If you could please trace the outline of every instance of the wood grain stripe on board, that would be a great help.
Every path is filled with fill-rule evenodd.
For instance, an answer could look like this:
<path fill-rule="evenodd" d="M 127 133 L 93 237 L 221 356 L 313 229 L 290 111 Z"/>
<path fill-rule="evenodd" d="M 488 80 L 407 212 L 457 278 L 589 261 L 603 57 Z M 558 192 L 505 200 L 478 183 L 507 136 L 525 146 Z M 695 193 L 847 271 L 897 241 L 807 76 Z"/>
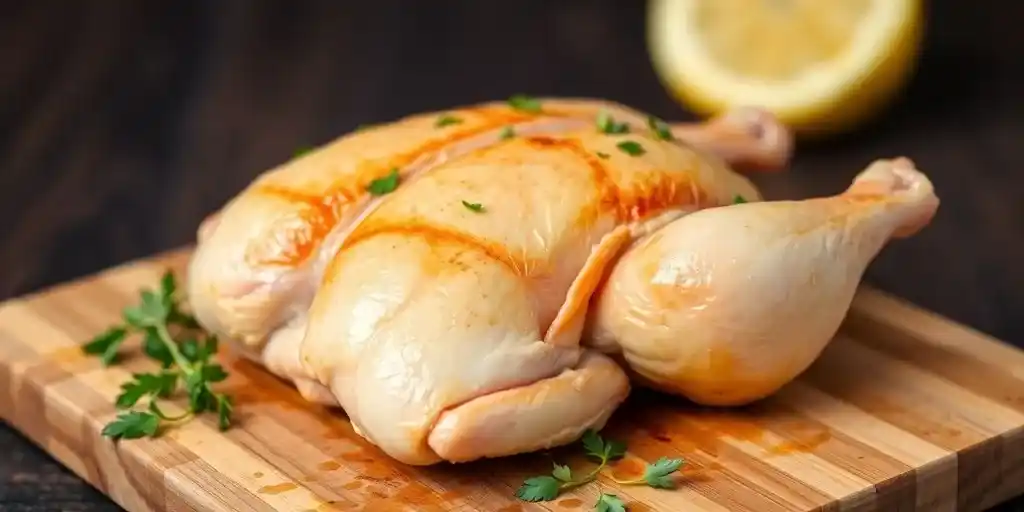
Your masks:
<path fill-rule="evenodd" d="M 859 339 L 862 344 L 869 346 L 893 358 L 927 371 L 1004 407 L 1024 413 L 1024 358 L 1021 354 L 1002 354 L 998 365 L 965 352 L 962 348 L 931 342 L 936 337 L 924 339 L 912 324 L 905 327 L 869 315 L 852 315 L 847 322 L 846 331 Z M 990 506 L 996 501 L 986 504 L 985 499 L 1007 498 L 1008 491 L 1003 490 L 1005 479 L 1024 478 L 1024 454 L 1015 450 L 1004 450 L 1005 439 L 1019 439 L 1019 427 L 1010 427 L 1013 434 L 989 440 L 972 447 L 960 454 L 960 464 L 965 474 L 975 475 L 969 480 L 963 480 L 959 483 L 961 504 L 982 507 Z M 970 339 L 984 340 L 976 334 Z M 948 335 L 937 338 L 945 339 Z"/>
<path fill-rule="evenodd" d="M 1024 415 L 993 402 L 916 367 L 888 357 L 884 354 L 863 345 L 841 333 L 824 354 L 804 375 L 806 382 L 881 419 L 945 449 L 958 451 L 1002 433 L 1024 421 Z"/>
<path fill-rule="evenodd" d="M 1008 408 L 1024 413 L 1024 380 L 1009 371 L 986 363 L 968 354 L 952 350 L 920 338 L 911 331 L 869 320 L 856 314 L 847 321 L 843 331 L 858 339 L 859 343 L 954 383 L 960 387 Z M 1018 369 L 1024 368 L 1024 357 L 1017 357 Z M 1014 362 L 1010 358 L 1004 362 Z"/>
<path fill-rule="evenodd" d="M 1024 351 L 980 332 L 918 307 L 903 300 L 878 290 L 869 288 L 862 288 L 856 295 L 848 321 L 862 319 L 878 323 L 887 328 L 904 333 L 923 343 L 944 348 L 958 355 L 966 356 L 981 362 L 986 365 L 999 368 L 1019 379 L 1024 380 Z"/>
<path fill-rule="evenodd" d="M 852 405 L 832 397 L 798 380 L 779 391 L 773 399 L 784 404 L 820 422 L 832 430 L 887 455 L 911 468 L 920 468 L 911 472 L 915 482 L 915 504 L 921 510 L 940 512 L 955 510 L 957 495 L 957 457 L 955 453 L 934 445 Z M 879 489 L 879 509 L 886 510 L 883 506 L 888 503 L 887 489 Z M 909 491 L 895 493 L 895 499 L 902 505 Z"/>
<path fill-rule="evenodd" d="M 1015 452 L 1011 458 L 998 455 L 1005 451 L 1005 434 L 1012 429 L 1019 436 L 1019 426 L 1024 417 L 1020 413 L 917 367 L 893 358 L 842 335 L 827 350 L 834 353 L 834 357 L 824 357 L 806 373 L 807 382 L 935 445 L 958 452 L 958 466 L 957 498 L 960 506 L 973 510 L 979 507 L 978 494 L 1009 493 L 993 488 L 1009 474 L 1020 474 L 1021 452 Z M 863 380 L 852 372 L 852 368 L 870 368 L 875 381 L 871 388 L 864 385 Z M 1004 484 L 1016 490 L 1019 484 Z"/>
<path fill-rule="evenodd" d="M 714 473 L 714 479 L 693 481 L 689 487 L 728 510 L 804 510 L 825 505 L 833 501 L 828 494 L 757 458 L 739 448 L 729 437 L 747 437 L 747 432 L 711 431 L 716 427 L 705 427 L 685 414 L 669 408 L 654 408 L 642 395 L 639 400 L 629 400 L 616 414 L 616 418 L 628 418 L 629 428 L 612 422 L 608 427 L 609 436 L 622 438 L 634 453 L 644 460 L 652 461 L 662 456 L 679 457 L 693 461 Z M 762 435 L 761 430 L 754 427 L 755 435 Z M 635 466 L 630 473 L 638 473 L 640 468 Z M 747 491 L 739 493 L 735 492 L 737 487 Z"/>
<path fill-rule="evenodd" d="M 699 413 L 662 410 L 659 415 L 666 416 L 664 423 L 681 430 L 682 439 L 699 439 L 705 446 L 711 443 L 718 444 L 721 452 L 726 447 L 734 449 L 745 456 L 808 486 L 833 500 L 839 500 L 844 504 L 874 508 L 875 496 L 870 482 L 893 478 L 909 471 L 909 467 L 868 446 L 831 431 L 823 425 L 784 406 L 769 401 L 739 413 L 732 411 L 728 415 L 713 411 Z M 915 489 L 911 486 L 899 490 L 903 495 L 896 498 L 913 502 Z M 729 461 L 733 462 L 734 454 L 729 454 Z"/>
<path fill-rule="evenodd" d="M 865 483 L 866 491 L 854 490 L 852 494 L 840 498 L 843 503 L 858 503 L 871 505 L 875 500 L 879 501 L 878 508 L 885 509 L 882 504 L 903 503 L 915 504 L 917 489 L 911 466 L 839 429 L 834 429 L 787 405 L 776 397 L 772 397 L 762 403 L 755 405 L 756 419 L 751 419 L 751 423 L 762 427 L 780 441 L 768 447 L 758 456 L 772 461 L 780 453 L 787 459 L 818 459 L 834 468 L 829 473 L 845 472 Z M 813 470 L 811 464 L 798 466 L 795 473 L 801 474 Z M 871 482 L 886 482 L 883 487 L 871 493 Z"/>
<path fill-rule="evenodd" d="M 87 416 L 87 409 L 80 407 L 82 401 L 90 402 L 92 393 L 74 376 L 53 363 L 43 360 L 36 362 L 29 360 L 10 368 L 18 406 L 18 425 L 36 443 L 58 458 L 70 469 L 126 506 L 141 510 L 153 509 L 152 504 L 161 502 L 162 485 L 136 485 L 137 479 L 150 480 L 156 475 L 151 471 L 132 472 L 131 460 L 119 458 L 110 467 L 103 462 L 108 447 L 100 446 L 95 441 L 94 421 Z M 62 394 L 64 384 L 74 391 L 73 395 Z M 75 402 L 69 406 L 66 396 L 75 396 Z M 6 338 L 4 344 L 24 343 Z"/>

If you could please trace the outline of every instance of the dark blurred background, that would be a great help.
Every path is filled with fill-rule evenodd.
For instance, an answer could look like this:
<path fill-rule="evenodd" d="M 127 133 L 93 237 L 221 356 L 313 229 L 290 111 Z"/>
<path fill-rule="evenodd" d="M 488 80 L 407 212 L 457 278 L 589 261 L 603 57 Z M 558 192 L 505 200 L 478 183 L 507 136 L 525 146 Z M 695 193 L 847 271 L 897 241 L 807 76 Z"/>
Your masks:
<path fill-rule="evenodd" d="M 297 149 L 326 142 L 360 124 L 390 120 L 413 112 L 506 97 L 514 93 L 602 97 L 622 102 L 674 121 L 693 117 L 664 90 L 652 68 L 645 39 L 646 2 L 638 0 L 481 2 L 457 1 L 96 1 L 3 1 L 0 12 L 0 297 L 6 298 L 89 273 L 123 261 L 192 243 L 198 223 L 260 172 L 291 157 Z M 893 244 L 871 265 L 866 281 L 1008 342 L 1024 343 L 1024 239 L 1024 1 L 927 1 L 927 30 L 917 73 L 901 98 L 874 123 L 821 142 L 800 144 L 790 173 L 755 178 L 769 198 L 797 198 L 838 192 L 873 158 L 908 155 L 932 178 L 944 203 L 932 226 L 915 238 Z M 0 424 L 0 445 L 10 463 L 0 462 L 0 507 L 5 510 L 104 509 L 112 505 Z"/>

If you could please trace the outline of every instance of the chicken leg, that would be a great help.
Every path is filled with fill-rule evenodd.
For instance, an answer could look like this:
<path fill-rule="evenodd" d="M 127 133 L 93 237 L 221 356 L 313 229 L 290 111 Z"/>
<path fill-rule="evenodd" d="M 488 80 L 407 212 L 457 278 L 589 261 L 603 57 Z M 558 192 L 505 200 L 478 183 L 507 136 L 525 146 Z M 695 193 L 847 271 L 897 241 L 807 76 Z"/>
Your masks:
<path fill-rule="evenodd" d="M 705 405 L 740 405 L 770 395 L 805 370 L 831 340 L 847 312 L 866 267 L 890 239 L 911 236 L 930 222 L 939 204 L 930 181 L 906 158 L 876 161 L 860 174 L 845 192 L 830 198 L 740 204 L 703 210 L 677 220 L 639 242 L 620 259 L 597 297 L 587 333 L 591 345 L 622 359 L 636 378 L 633 382 L 683 396 Z"/>

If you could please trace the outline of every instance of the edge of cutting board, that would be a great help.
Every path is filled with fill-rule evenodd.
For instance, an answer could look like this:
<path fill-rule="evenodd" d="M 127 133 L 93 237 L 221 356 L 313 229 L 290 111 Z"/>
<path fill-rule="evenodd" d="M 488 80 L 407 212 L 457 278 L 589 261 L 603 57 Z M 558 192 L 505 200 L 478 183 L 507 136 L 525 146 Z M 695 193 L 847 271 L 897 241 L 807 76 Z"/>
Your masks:
<path fill-rule="evenodd" d="M 820 459 L 812 451 L 792 464 L 755 460 L 756 443 L 732 440 L 722 443 L 723 449 L 763 466 L 767 476 L 748 475 L 729 466 L 721 471 L 728 482 L 696 482 L 676 496 L 646 489 L 623 489 L 602 481 L 603 490 L 619 493 L 634 505 L 630 510 L 654 510 L 692 502 L 694 510 L 725 510 L 749 505 L 756 496 L 742 496 L 742 492 L 767 493 L 781 510 L 983 510 L 1024 492 L 1024 351 L 869 286 L 862 286 L 836 342 L 837 351 L 781 392 L 783 404 L 807 401 L 807 413 L 829 415 L 829 421 L 893 431 L 906 437 L 906 447 L 893 440 L 892 455 L 869 445 L 885 460 L 920 460 L 901 472 L 870 466 L 846 469 L 868 485 L 846 495 L 821 498 L 830 486 L 842 488 L 843 482 L 783 482 L 806 464 L 856 464 L 864 457 L 839 450 Z M 88 373 L 88 383 L 113 391 L 128 373 L 123 369 L 100 370 L 68 341 L 70 334 L 47 323 L 57 318 L 69 325 L 100 322 L 60 308 L 62 298 L 106 280 L 133 281 L 132 273 L 155 274 L 159 265 L 180 267 L 192 248 L 186 247 L 116 266 L 98 273 L 0 303 L 0 416 L 65 466 L 130 511 L 195 509 L 218 510 L 332 510 L 361 505 L 343 497 L 329 501 L 341 484 L 299 478 L 312 468 L 299 466 L 299 455 L 270 453 L 257 435 L 243 430 L 216 451 L 218 459 L 180 450 L 178 443 L 199 444 L 218 435 L 208 420 L 199 420 L 156 439 L 117 444 L 98 436 L 103 424 L 115 415 L 111 397 L 77 400 L 61 381 L 77 370 Z M 930 411 L 947 406 L 949 421 L 934 421 L 934 429 L 907 434 L 905 422 L 916 421 L 907 411 L 884 411 L 881 402 L 869 415 L 839 387 L 839 401 L 831 396 L 829 380 L 839 367 L 831 363 L 854 355 L 868 361 L 884 352 L 886 364 L 920 380 L 897 391 L 910 397 L 914 387 L 935 385 L 952 391 L 949 404 L 935 403 Z M 474 510 L 505 499 L 510 483 L 525 474 L 479 476 L 480 470 L 455 477 L 434 474 L 426 484 L 419 468 L 392 469 L 404 486 L 405 502 L 424 509 L 449 505 L 460 510 Z M 251 383 L 276 389 L 288 409 L 279 419 L 298 414 L 292 433 L 277 424 L 276 435 L 304 437 L 304 425 L 331 425 L 347 431 L 339 443 L 358 444 L 344 419 L 327 419 L 319 407 L 303 403 L 296 393 L 267 375 L 246 375 Z M 34 352 L 13 340 L 17 330 L 53 334 L 61 343 L 39 336 L 39 343 L 53 349 Z M 16 327 L 12 321 L 27 304 L 40 312 L 49 300 L 54 304 L 29 327 Z M 507 510 L 533 509 L 568 510 L 565 506 L 593 503 L 569 498 L 556 503 L 520 504 Z M 864 448 L 875 433 L 840 427 L 835 435 Z M 491 482 L 472 492 L 445 491 L 446 477 L 458 486 L 475 477 Z M 645 458 L 653 458 L 649 431 L 628 442 Z M 724 485 L 736 484 L 737 494 L 728 499 L 711 494 Z M 926 455 L 894 453 L 912 445 L 929 448 Z M 974 429 L 975 438 L 957 441 L 956 428 Z M 229 464 L 243 467 L 245 474 L 220 475 Z M 581 489 L 574 497 L 594 499 L 597 489 Z M 508 465 L 523 464 L 528 472 L 539 466 L 518 457 Z M 868 378 L 886 379 L 869 368 L 861 369 Z M 116 317 L 118 311 L 107 311 L 104 322 Z M 744 491 L 744 480 L 757 483 Z M 933 399 L 938 391 L 921 391 Z M 486 468 L 504 468 L 499 461 Z M 43 360 L 56 364 L 32 365 Z"/>

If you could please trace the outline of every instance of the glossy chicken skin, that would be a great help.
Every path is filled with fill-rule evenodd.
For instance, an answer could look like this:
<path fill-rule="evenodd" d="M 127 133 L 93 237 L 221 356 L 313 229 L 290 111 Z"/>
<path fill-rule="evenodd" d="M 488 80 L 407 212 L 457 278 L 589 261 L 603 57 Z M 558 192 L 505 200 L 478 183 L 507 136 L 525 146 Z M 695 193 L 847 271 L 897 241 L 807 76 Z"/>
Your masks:
<path fill-rule="evenodd" d="M 379 200 L 366 191 L 368 183 L 398 169 L 404 182 L 462 155 L 500 142 L 502 130 L 509 126 L 518 135 L 557 133 L 593 126 L 599 111 L 610 112 L 615 119 L 643 129 L 647 120 L 643 114 L 616 104 L 593 100 L 545 99 L 541 112 L 523 111 L 498 102 L 456 109 L 446 114 L 461 120 L 457 124 L 437 126 L 442 113 L 420 114 L 342 137 L 318 150 L 259 176 L 251 185 L 200 226 L 198 247 L 189 266 L 188 289 L 193 308 L 205 327 L 240 346 L 247 355 L 264 364 L 275 373 L 292 379 L 307 399 L 334 404 L 334 396 L 299 374 L 297 345 L 305 331 L 306 313 L 321 280 L 326 263 L 331 259 L 351 229 Z M 792 148 L 788 132 L 771 117 L 755 109 L 741 109 L 708 123 L 673 125 L 674 134 L 744 170 L 774 170 L 783 167 Z"/>
<path fill-rule="evenodd" d="M 891 239 L 912 236 L 930 222 L 940 203 L 929 180 L 908 159 L 878 160 L 857 176 L 848 190 L 836 196 L 798 201 L 782 201 L 741 204 L 700 211 L 670 223 L 623 254 L 598 294 L 588 328 L 590 345 L 623 360 L 638 382 L 709 405 L 739 405 L 773 394 L 809 366 L 835 334 L 845 316 L 867 265 Z"/>

